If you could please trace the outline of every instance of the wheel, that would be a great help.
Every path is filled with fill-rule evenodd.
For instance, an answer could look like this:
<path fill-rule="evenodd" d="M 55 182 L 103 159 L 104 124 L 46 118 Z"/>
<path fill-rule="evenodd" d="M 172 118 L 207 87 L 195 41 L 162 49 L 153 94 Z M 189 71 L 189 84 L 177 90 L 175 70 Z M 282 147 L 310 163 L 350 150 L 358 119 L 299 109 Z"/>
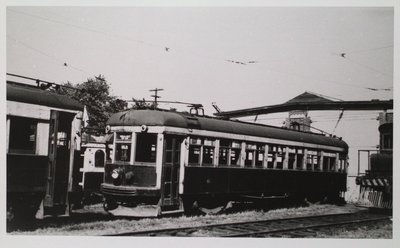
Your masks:
<path fill-rule="evenodd" d="M 112 199 L 107 199 L 106 197 L 103 202 L 103 206 L 104 210 L 108 212 L 109 211 L 116 209 L 118 206 L 117 202 L 116 201 Z"/>

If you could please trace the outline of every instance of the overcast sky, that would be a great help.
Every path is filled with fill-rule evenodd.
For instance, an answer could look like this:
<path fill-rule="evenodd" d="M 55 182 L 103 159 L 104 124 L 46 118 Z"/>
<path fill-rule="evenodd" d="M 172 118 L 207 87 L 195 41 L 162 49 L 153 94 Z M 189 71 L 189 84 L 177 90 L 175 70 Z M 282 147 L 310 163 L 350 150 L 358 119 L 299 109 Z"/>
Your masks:
<path fill-rule="evenodd" d="M 204 104 L 208 116 L 215 112 L 210 103 L 215 102 L 223 111 L 282 103 L 306 91 L 313 92 L 344 100 L 393 99 L 393 48 L 394 10 L 389 7 L 79 7 L 7 7 L 7 72 L 60 83 L 65 82 L 79 83 L 101 73 L 112 86 L 112 93 L 122 99 L 141 98 L 150 99 L 150 88 L 163 88 L 161 100 L 185 101 Z M 352 169 L 357 168 L 354 159 L 357 149 L 371 149 L 378 144 L 377 117 L 378 112 L 349 112 L 345 113 L 335 132 L 349 143 L 353 160 Z M 332 133 L 336 124 L 339 111 L 318 112 L 310 113 L 316 127 Z M 287 114 L 260 116 L 258 122 L 281 125 Z M 164 104 L 165 108 L 178 107 Z M 243 118 L 248 121 L 254 117 Z"/>

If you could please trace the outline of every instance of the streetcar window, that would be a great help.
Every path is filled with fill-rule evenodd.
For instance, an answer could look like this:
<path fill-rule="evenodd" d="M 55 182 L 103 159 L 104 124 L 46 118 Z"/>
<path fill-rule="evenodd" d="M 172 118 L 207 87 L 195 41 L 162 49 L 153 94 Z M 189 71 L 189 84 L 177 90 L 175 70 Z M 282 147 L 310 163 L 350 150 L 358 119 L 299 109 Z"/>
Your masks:
<path fill-rule="evenodd" d="M 255 166 L 258 167 L 263 167 L 263 163 L 265 154 L 265 150 L 264 149 L 265 147 L 261 145 L 258 145 L 257 148 L 255 158 Z"/>
<path fill-rule="evenodd" d="M 107 153 L 106 159 L 107 161 L 111 161 L 112 160 L 113 152 L 113 145 L 111 144 L 106 144 L 106 155 Z"/>
<path fill-rule="evenodd" d="M 66 132 L 58 132 L 57 135 L 57 146 L 69 147 L 68 146 L 68 136 Z"/>
<path fill-rule="evenodd" d="M 251 167 L 255 166 L 258 167 L 262 167 L 263 165 L 265 151 L 264 150 L 264 145 L 257 144 L 253 144 L 249 143 L 251 144 L 246 144 L 245 161 L 245 166 L 247 167 Z"/>
<path fill-rule="evenodd" d="M 218 165 L 222 166 L 224 165 L 228 165 L 228 161 L 229 145 L 229 141 L 225 140 L 220 140 L 219 154 Z"/>
<path fill-rule="evenodd" d="M 10 120 L 10 125 L 9 148 L 9 152 L 17 152 L 34 154 L 36 149 L 37 121 L 33 119 L 18 117 L 11 117 Z"/>
<path fill-rule="evenodd" d="M 123 132 L 125 133 L 118 133 L 116 134 L 115 143 L 115 161 L 124 162 L 130 162 L 131 158 L 131 151 L 132 133 L 127 133 Z"/>
<path fill-rule="evenodd" d="M 188 160 L 189 164 L 194 165 L 212 166 L 213 165 L 214 155 L 215 145 L 215 141 L 210 139 L 204 139 L 196 137 L 191 137 L 189 143 L 189 158 Z"/>
<path fill-rule="evenodd" d="M 255 150 L 257 146 L 254 144 L 246 144 L 245 162 L 245 164 L 246 167 L 251 167 L 253 166 L 254 156 Z"/>
<path fill-rule="evenodd" d="M 130 161 L 131 149 L 131 145 L 129 144 L 125 144 L 121 143 L 123 144 L 116 144 L 116 156 L 115 160 L 118 161 L 124 162 L 128 162 Z"/>
<path fill-rule="evenodd" d="M 267 163 L 267 168 L 274 168 L 275 160 L 275 154 L 276 152 L 274 151 L 275 147 L 271 145 L 269 145 L 269 149 Z"/>
<path fill-rule="evenodd" d="M 283 150 L 282 147 L 277 147 L 276 158 L 276 168 L 281 169 L 283 169 L 283 166 L 284 154 L 285 156 L 284 152 L 284 148 Z"/>
<path fill-rule="evenodd" d="M 201 146 L 190 146 L 189 149 L 189 160 L 188 162 L 192 164 L 200 164 L 200 158 Z"/>
<path fill-rule="evenodd" d="M 138 133 L 137 135 L 136 150 L 136 162 L 156 162 L 157 140 L 157 134 L 142 133 Z"/>
<path fill-rule="evenodd" d="M 302 149 L 297 149 L 297 152 L 295 156 L 296 156 L 296 168 L 298 169 L 302 169 L 303 165 L 303 159 L 304 157 Z"/>
<path fill-rule="evenodd" d="M 289 152 L 288 163 L 288 169 L 293 169 L 295 168 L 296 154 L 296 153 Z"/>
<path fill-rule="evenodd" d="M 214 147 L 203 147 L 203 165 L 211 165 L 213 164 L 214 152 Z"/>
<path fill-rule="evenodd" d="M 393 139 L 392 135 L 382 135 L 382 141 L 383 139 L 382 145 L 382 149 L 392 149 L 393 147 Z"/>
<path fill-rule="evenodd" d="M 105 157 L 105 153 L 101 150 L 97 150 L 95 153 L 95 167 L 104 167 Z"/>
<path fill-rule="evenodd" d="M 218 163 L 221 166 L 230 165 L 234 166 L 239 165 L 240 161 L 240 158 L 241 146 L 239 142 L 226 140 L 220 140 L 219 158 Z"/>
<path fill-rule="evenodd" d="M 328 165 L 328 170 L 330 171 L 334 171 L 335 169 L 336 161 L 336 157 L 331 157 Z"/>
<path fill-rule="evenodd" d="M 314 170 L 318 170 L 321 168 L 319 168 L 320 152 L 318 152 L 317 155 L 313 156 L 313 160 Z"/>

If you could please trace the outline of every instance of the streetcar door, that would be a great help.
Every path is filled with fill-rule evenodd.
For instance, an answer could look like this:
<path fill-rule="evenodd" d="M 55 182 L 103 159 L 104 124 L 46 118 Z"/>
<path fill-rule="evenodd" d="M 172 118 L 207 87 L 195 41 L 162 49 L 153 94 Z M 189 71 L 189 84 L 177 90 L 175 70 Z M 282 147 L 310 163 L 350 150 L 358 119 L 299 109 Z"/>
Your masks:
<path fill-rule="evenodd" d="M 51 112 L 49 128 L 49 150 L 48 173 L 46 187 L 46 193 L 44 202 L 44 206 L 54 208 L 55 212 L 54 214 L 65 211 L 65 207 L 67 203 L 68 182 L 70 157 L 71 137 L 71 133 L 72 121 L 75 115 L 70 113 L 52 110 Z"/>
<path fill-rule="evenodd" d="M 179 207 L 179 194 L 178 190 L 179 184 L 179 172 L 180 164 L 181 144 L 184 138 L 180 136 L 170 135 L 166 135 L 164 145 L 164 153 L 162 175 L 162 190 L 161 199 L 163 207 Z"/>

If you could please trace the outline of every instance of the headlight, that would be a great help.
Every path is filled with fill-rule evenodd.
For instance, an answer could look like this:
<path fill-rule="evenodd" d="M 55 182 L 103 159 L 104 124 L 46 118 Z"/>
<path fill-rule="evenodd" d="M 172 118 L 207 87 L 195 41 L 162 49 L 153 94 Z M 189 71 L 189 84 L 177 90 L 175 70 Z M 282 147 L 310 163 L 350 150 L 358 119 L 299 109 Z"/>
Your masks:
<path fill-rule="evenodd" d="M 112 172 L 111 176 L 113 179 L 117 179 L 119 176 L 119 171 L 116 169 L 115 168 Z"/>

